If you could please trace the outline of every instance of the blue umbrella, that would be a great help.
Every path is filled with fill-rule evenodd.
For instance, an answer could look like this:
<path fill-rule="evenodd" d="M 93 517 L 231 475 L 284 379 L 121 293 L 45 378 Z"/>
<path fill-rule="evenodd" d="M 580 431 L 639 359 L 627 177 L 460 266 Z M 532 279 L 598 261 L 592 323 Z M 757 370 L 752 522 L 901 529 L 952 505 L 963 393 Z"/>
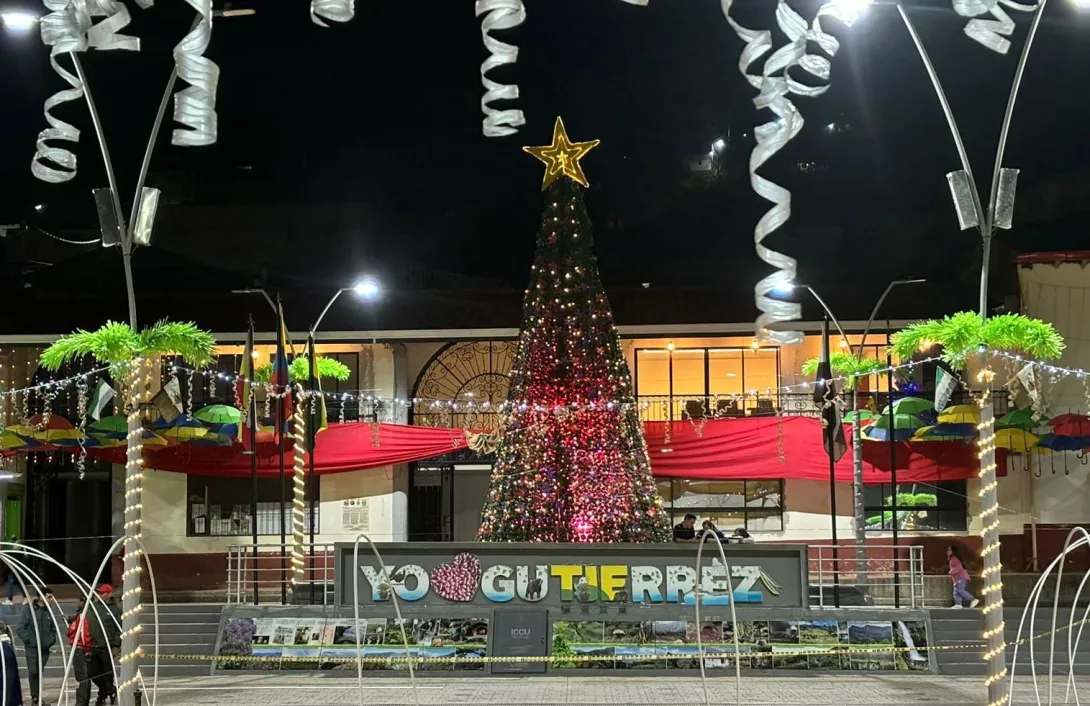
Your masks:
<path fill-rule="evenodd" d="M 977 429 L 975 424 L 969 423 L 955 423 L 946 422 L 937 424 L 921 435 L 924 437 L 955 437 L 968 439 L 977 436 Z"/>
<path fill-rule="evenodd" d="M 876 425 L 871 425 L 863 429 L 862 434 L 865 439 L 873 441 L 888 441 L 889 439 L 886 428 L 879 427 Z M 905 441 L 911 439 L 914 435 L 916 430 L 907 428 L 898 428 L 894 430 L 893 437 L 893 441 Z"/>
<path fill-rule="evenodd" d="M 1037 446 L 1047 448 L 1053 451 L 1078 451 L 1090 445 L 1090 438 L 1077 436 L 1064 436 L 1052 434 L 1047 434 L 1039 438 Z"/>

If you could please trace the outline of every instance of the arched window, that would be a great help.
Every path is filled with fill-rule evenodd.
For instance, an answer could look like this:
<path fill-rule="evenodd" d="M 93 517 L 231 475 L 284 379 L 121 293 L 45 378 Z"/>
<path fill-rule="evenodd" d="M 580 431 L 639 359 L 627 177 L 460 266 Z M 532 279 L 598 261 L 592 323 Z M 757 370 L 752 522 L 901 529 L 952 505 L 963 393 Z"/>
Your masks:
<path fill-rule="evenodd" d="M 500 420 L 496 408 L 508 398 L 509 374 L 517 347 L 517 341 L 473 341 L 451 343 L 437 352 L 420 373 L 413 388 L 413 397 L 421 400 L 414 405 L 412 423 L 417 425 L 455 427 L 482 430 L 498 428 Z"/>

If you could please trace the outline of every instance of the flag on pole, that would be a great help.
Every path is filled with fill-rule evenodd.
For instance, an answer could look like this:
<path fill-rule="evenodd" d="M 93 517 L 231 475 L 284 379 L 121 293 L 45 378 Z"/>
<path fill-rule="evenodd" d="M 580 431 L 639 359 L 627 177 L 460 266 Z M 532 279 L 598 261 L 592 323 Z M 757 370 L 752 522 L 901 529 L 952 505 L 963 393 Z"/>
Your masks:
<path fill-rule="evenodd" d="M 842 413 L 836 399 L 837 393 L 830 362 L 828 322 L 826 321 L 823 328 L 823 343 L 815 381 L 814 402 L 821 412 L 823 428 L 823 445 L 828 455 L 836 462 L 845 454 L 848 448 L 844 432 Z"/>
<path fill-rule="evenodd" d="M 238 429 L 238 440 L 246 451 L 252 452 L 251 435 L 251 429 L 255 428 L 256 423 L 253 412 L 256 408 L 253 398 L 253 389 L 252 385 L 253 369 L 254 329 L 251 320 L 235 386 L 235 395 L 241 414 Z"/>
<path fill-rule="evenodd" d="M 88 404 L 88 413 L 96 420 L 100 420 L 103 411 L 106 406 L 115 396 L 115 391 L 104 379 L 100 379 Z"/>
<path fill-rule="evenodd" d="M 958 380 L 956 376 L 949 371 L 945 369 L 940 365 L 936 370 L 935 385 L 935 408 L 938 413 L 944 410 L 949 403 L 957 386 Z"/>
<path fill-rule="evenodd" d="M 285 432 L 288 422 L 292 415 L 292 399 L 289 375 L 289 363 L 287 357 L 288 337 L 282 307 L 278 302 L 277 308 L 278 318 L 278 329 L 276 349 L 272 366 L 271 377 L 274 393 L 280 396 L 281 404 L 278 406 L 281 412 L 280 416 L 276 421 L 277 438 Z"/>

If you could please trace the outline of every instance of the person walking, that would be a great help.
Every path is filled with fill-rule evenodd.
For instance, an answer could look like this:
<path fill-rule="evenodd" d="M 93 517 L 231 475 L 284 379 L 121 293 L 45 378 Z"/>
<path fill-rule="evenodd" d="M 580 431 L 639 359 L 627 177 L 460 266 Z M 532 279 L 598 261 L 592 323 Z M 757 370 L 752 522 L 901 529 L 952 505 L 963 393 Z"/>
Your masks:
<path fill-rule="evenodd" d="M 17 657 L 14 647 L 10 630 L 6 622 L 0 620 L 0 667 L 3 671 L 0 675 L 0 701 L 7 706 L 23 706 L 23 702 Z"/>
<path fill-rule="evenodd" d="M 41 674 L 49 658 L 50 650 L 57 642 L 57 631 L 48 603 L 54 597 L 50 588 L 43 588 L 40 596 L 35 597 L 23 607 L 16 630 L 17 635 L 24 645 L 32 706 L 45 706 L 40 698 Z"/>
<path fill-rule="evenodd" d="M 98 689 L 98 693 L 95 706 L 105 706 L 108 700 L 111 705 L 117 704 L 117 693 L 114 680 L 113 663 L 120 655 L 121 640 L 120 631 L 120 607 L 109 584 L 102 584 L 96 590 L 97 595 L 88 612 L 91 648 L 90 656 L 88 660 L 88 675 Z"/>
<path fill-rule="evenodd" d="M 949 564 L 949 574 L 953 584 L 953 608 L 960 609 L 963 601 L 968 601 L 968 608 L 975 608 L 979 603 L 978 599 L 968 592 L 967 587 L 970 577 L 959 556 L 959 552 L 956 546 L 950 545 L 946 553 Z"/>
<path fill-rule="evenodd" d="M 92 648 L 90 629 L 90 615 L 85 619 L 83 615 L 87 600 L 81 595 L 77 600 L 76 609 L 76 614 L 69 620 L 67 634 L 69 642 L 73 650 L 72 661 L 72 667 L 74 678 L 77 683 L 75 706 L 90 706 L 91 683 L 88 674 L 89 661 Z"/>

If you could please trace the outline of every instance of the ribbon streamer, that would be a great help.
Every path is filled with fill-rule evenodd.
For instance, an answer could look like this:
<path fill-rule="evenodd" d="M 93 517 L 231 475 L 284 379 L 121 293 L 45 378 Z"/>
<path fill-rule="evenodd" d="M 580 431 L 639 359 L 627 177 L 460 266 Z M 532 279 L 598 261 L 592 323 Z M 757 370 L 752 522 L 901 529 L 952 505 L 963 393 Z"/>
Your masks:
<path fill-rule="evenodd" d="M 476 0 L 475 11 L 477 17 L 484 16 L 481 22 L 482 40 L 490 55 L 482 64 L 480 70 L 482 84 L 486 90 L 481 100 L 481 108 L 485 115 L 483 122 L 483 134 L 487 137 L 498 137 L 516 133 L 518 127 L 526 123 L 522 110 L 491 108 L 491 103 L 502 100 L 516 100 L 519 96 L 518 86 L 513 84 L 502 84 L 488 78 L 487 73 L 501 65 L 517 63 L 518 47 L 497 40 L 489 34 L 496 30 L 510 29 L 522 24 L 526 18 L 526 11 L 522 0 Z"/>
<path fill-rule="evenodd" d="M 754 230 L 755 249 L 760 259 L 777 269 L 755 285 L 755 301 L 760 313 L 756 322 L 758 338 L 784 345 L 791 345 L 802 341 L 802 332 L 770 329 L 771 324 L 800 320 L 801 305 L 769 296 L 776 290 L 793 283 L 797 272 L 797 260 L 763 245 L 763 241 L 789 219 L 791 214 L 791 194 L 789 190 L 759 175 L 757 171 L 803 129 L 803 116 L 789 98 L 789 94 L 812 97 L 827 92 L 832 58 L 839 48 L 839 42 L 821 28 L 820 18 L 830 16 L 849 28 L 858 17 L 839 8 L 835 2 L 827 2 L 820 7 L 811 26 L 783 0 L 779 0 L 776 10 L 777 24 L 789 42 L 767 58 L 760 74 L 750 72 L 749 67 L 773 48 L 770 30 L 751 30 L 736 22 L 730 14 L 733 0 L 721 0 L 722 11 L 728 22 L 745 44 L 739 60 L 739 69 L 748 82 L 760 91 L 753 101 L 758 109 L 768 108 L 777 118 L 755 128 L 756 144 L 751 153 L 749 167 L 751 185 L 755 192 L 774 204 L 759 220 Z M 790 73 L 796 67 L 826 83 L 822 85 L 807 85 L 792 79 Z M 809 54 L 807 48 L 812 41 L 824 54 Z"/>
<path fill-rule="evenodd" d="M 1037 10 L 1040 3 L 1028 4 L 1019 3 L 1012 0 L 953 0 L 953 8 L 958 15 L 971 18 L 964 28 L 964 33 L 976 42 L 997 53 L 1006 54 L 1011 44 L 1008 38 L 1014 33 L 1015 23 L 1001 5 L 1017 11 L 1030 12 Z M 989 15 L 994 19 L 978 19 L 982 15 Z"/>
<path fill-rule="evenodd" d="M 72 125 L 53 116 L 51 110 L 64 103 L 83 98 L 85 88 L 79 78 L 58 64 L 58 55 L 85 51 L 89 48 L 104 50 L 140 50 L 139 40 L 119 33 L 132 21 L 128 9 L 122 4 L 113 0 L 44 0 L 44 5 L 50 12 L 40 20 L 42 42 L 51 48 L 50 63 L 54 70 L 70 87 L 57 92 L 45 101 L 43 109 L 49 127 L 40 132 L 36 142 L 35 156 L 32 160 L 31 171 L 35 177 L 48 183 L 64 183 L 74 178 L 77 172 L 77 157 L 69 148 L 50 144 L 55 141 L 77 143 L 81 132 Z M 152 0 L 137 0 L 142 9 L 150 6 Z M 100 22 L 92 24 L 93 17 L 105 17 Z"/>
<path fill-rule="evenodd" d="M 184 37 L 174 49 L 177 76 L 191 85 L 175 94 L 174 120 L 189 129 L 174 129 L 171 143 L 180 146 L 203 146 L 215 143 L 217 136 L 217 116 L 215 111 L 216 91 L 219 75 L 219 68 L 214 62 L 203 56 L 210 42 L 212 27 L 212 0 L 186 0 L 202 17 L 189 34 Z"/>
<path fill-rule="evenodd" d="M 311 21 L 322 27 L 329 27 L 324 20 L 340 23 L 346 23 L 354 18 L 354 0 L 311 0 Z"/>

